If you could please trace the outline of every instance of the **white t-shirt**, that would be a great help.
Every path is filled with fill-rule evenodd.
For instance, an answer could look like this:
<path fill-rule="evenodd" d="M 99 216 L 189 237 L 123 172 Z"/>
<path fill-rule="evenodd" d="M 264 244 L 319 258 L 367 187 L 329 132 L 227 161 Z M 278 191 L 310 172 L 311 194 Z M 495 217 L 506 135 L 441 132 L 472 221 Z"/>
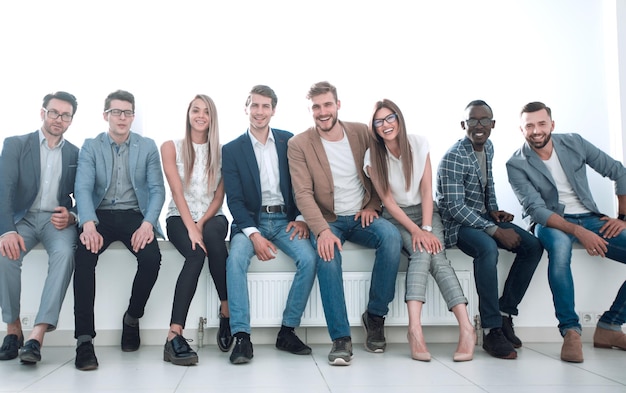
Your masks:
<path fill-rule="evenodd" d="M 334 142 L 321 139 L 330 164 L 334 187 L 334 213 L 339 216 L 347 216 L 354 215 L 361 210 L 365 191 L 362 183 L 358 175 L 357 170 L 351 148 L 344 131 L 344 137 L 339 141 Z"/>
<path fill-rule="evenodd" d="M 392 195 L 398 206 L 403 207 L 415 206 L 421 203 L 421 197 L 419 189 L 420 183 L 425 170 L 426 160 L 429 150 L 428 140 L 422 136 L 408 133 L 407 137 L 411 150 L 413 165 L 413 174 L 410 188 L 406 191 L 406 185 L 401 158 L 397 158 L 387 150 L 387 159 L 389 184 Z M 371 163 L 370 150 L 368 149 L 365 154 L 364 163 L 364 170 L 366 174 L 368 173 L 366 169 Z"/>
<path fill-rule="evenodd" d="M 559 197 L 559 203 L 565 204 L 564 214 L 584 214 L 590 212 L 581 202 L 577 195 L 574 191 L 564 172 L 556 151 L 554 148 L 551 157 L 547 160 L 543 160 L 544 163 L 555 181 Z"/>

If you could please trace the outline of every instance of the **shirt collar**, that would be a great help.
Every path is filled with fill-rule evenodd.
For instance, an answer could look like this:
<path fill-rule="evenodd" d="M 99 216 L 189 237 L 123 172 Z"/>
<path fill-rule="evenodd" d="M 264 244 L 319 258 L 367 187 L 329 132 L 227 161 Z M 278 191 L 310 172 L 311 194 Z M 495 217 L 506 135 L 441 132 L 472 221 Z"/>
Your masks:
<path fill-rule="evenodd" d="M 110 144 L 113 145 L 118 145 L 111 137 L 107 131 L 106 135 Z M 121 144 L 126 144 L 124 145 L 129 146 L 130 140 L 130 134 L 129 137 Z"/>
<path fill-rule="evenodd" d="M 255 146 L 257 143 L 263 146 L 263 144 L 255 138 L 253 134 L 250 131 L 248 127 L 247 132 L 247 133 L 251 140 L 252 145 Z M 270 127 L 269 132 L 268 139 L 266 140 L 269 142 L 275 143 L 275 141 L 273 133 Z M 267 144 L 267 142 L 266 141 L 266 146 Z"/>
<path fill-rule="evenodd" d="M 47 140 L 42 130 L 40 130 L 42 129 L 38 130 L 39 140 L 39 144 L 41 145 L 45 145 L 46 149 L 47 147 L 48 149 Z M 60 140 L 55 147 L 49 148 L 51 150 L 55 149 L 60 148 L 64 145 L 65 141 L 63 137 L 62 136 Z"/>

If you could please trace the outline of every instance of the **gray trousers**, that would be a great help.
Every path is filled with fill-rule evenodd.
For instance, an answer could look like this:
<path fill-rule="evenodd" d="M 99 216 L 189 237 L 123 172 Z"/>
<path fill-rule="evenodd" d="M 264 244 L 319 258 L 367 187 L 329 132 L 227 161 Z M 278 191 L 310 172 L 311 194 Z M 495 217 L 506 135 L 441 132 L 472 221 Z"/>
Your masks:
<path fill-rule="evenodd" d="M 57 230 L 50 221 L 51 213 L 46 212 L 29 213 L 16 224 L 18 234 L 24 238 L 26 252 L 22 251 L 19 260 L 12 260 L 0 254 L 0 306 L 2 310 L 2 318 L 5 323 L 12 323 L 20 317 L 21 276 L 23 257 L 41 241 L 48 254 L 48 269 L 42 293 L 38 312 L 35 319 L 35 324 L 49 324 L 48 332 L 56 329 L 60 311 L 74 268 L 74 252 L 76 247 L 77 237 L 76 226 L 71 226 L 62 230 Z"/>
<path fill-rule="evenodd" d="M 446 256 L 445 250 L 437 254 L 432 255 L 425 251 L 413 250 L 411 234 L 384 209 L 383 216 L 397 227 L 402 237 L 403 247 L 409 256 L 409 263 L 406 278 L 406 288 L 405 301 L 416 300 L 425 303 L 429 272 L 433 277 L 440 290 L 449 310 L 459 304 L 467 304 L 468 302 L 463 292 L 455 272 Z M 433 234 L 444 244 L 443 232 L 444 228 L 439 214 L 435 206 L 432 219 Z M 411 220 L 421 227 L 422 223 L 422 212 L 421 205 L 401 208 Z"/>

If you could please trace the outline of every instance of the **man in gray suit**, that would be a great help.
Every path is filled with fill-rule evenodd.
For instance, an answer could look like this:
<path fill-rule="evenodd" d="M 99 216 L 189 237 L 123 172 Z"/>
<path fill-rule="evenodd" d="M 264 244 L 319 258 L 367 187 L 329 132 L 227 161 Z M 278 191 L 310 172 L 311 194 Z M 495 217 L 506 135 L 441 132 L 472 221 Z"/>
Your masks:
<path fill-rule="evenodd" d="M 73 272 L 76 241 L 76 217 L 71 196 L 73 192 L 78 156 L 78 148 L 62 138 L 72 122 L 77 106 L 76 97 L 66 92 L 59 91 L 45 96 L 40 114 L 43 123 L 40 130 L 25 135 L 10 137 L 5 140 L 0 161 L 0 269 L 0 304 L 3 320 L 7 325 L 7 334 L 0 349 L 0 360 L 11 360 L 19 356 L 22 362 L 32 364 L 41 360 L 40 350 L 45 333 L 56 329 L 60 311 Z M 47 275 L 42 292 L 40 306 L 29 339 L 24 343 L 20 315 L 21 269 L 24 256 L 41 241 L 49 256 Z"/>
<path fill-rule="evenodd" d="M 591 256 L 605 257 L 626 264 L 626 169 L 621 162 L 614 159 L 577 134 L 552 134 L 555 126 L 550 108 L 540 102 L 531 102 L 523 107 L 520 114 L 520 128 L 526 142 L 506 163 L 510 183 L 524 210 L 524 214 L 548 253 L 548 279 L 552 293 L 559 330 L 564 339 L 560 356 L 563 361 L 577 363 L 584 362 L 581 336 L 582 327 L 575 309 L 574 283 L 571 268 L 573 242 L 579 242 Z M 618 290 L 616 298 L 608 311 L 604 312 L 597 324 L 593 339 L 594 347 L 626 349 L 626 335 L 621 329 L 626 320 L 626 280 Z M 609 217 L 601 212 L 594 201 L 587 178 L 587 166 L 614 181 L 618 204 L 618 217 Z"/>
<path fill-rule="evenodd" d="M 114 241 L 120 241 L 136 256 L 138 265 L 128 307 L 122 318 L 121 349 L 126 352 L 138 350 L 140 344 L 139 329 L 139 319 L 143 316 L 146 303 L 157 278 L 160 267 L 161 256 L 155 234 L 160 233 L 158 221 L 165 197 L 165 191 L 159 152 L 154 141 L 131 132 L 131 125 L 134 118 L 135 104 L 134 96 L 126 91 L 119 90 L 112 93 L 106 98 L 103 116 L 109 127 L 108 131 L 84 142 L 80 153 L 75 185 L 80 227 L 79 243 L 76 253 L 76 266 L 74 279 L 75 325 L 75 335 L 77 342 L 75 365 L 79 370 L 92 370 L 99 367 L 91 339 L 96 335 L 94 322 L 95 270 L 99 255 Z"/>

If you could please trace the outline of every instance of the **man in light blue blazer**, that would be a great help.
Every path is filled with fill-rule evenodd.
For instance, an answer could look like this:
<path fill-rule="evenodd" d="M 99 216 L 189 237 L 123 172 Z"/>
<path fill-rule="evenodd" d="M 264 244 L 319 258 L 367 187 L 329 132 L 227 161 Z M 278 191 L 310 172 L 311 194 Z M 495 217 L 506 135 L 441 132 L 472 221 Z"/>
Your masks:
<path fill-rule="evenodd" d="M 532 102 L 522 107 L 520 128 L 526 142 L 506 163 L 510 183 L 524 210 L 524 214 L 548 253 L 548 276 L 560 332 L 564 339 L 561 354 L 562 361 L 579 363 L 584 361 L 581 337 L 582 329 L 575 307 L 574 285 L 571 268 L 572 244 L 579 241 L 591 256 L 605 257 L 626 264 L 626 169 L 623 164 L 608 155 L 577 134 L 553 134 L 554 124 L 550 108 L 540 102 Z M 595 347 L 626 349 L 626 335 L 621 329 L 626 320 L 626 281 L 622 284 L 610 309 L 604 313 L 597 324 L 593 340 Z M 618 201 L 618 218 L 611 218 L 600 212 L 593 199 L 587 178 L 587 166 L 615 182 L 615 191 Z"/>
<path fill-rule="evenodd" d="M 236 341 L 230 357 L 231 364 L 249 363 L 253 356 L 253 349 L 250 337 L 250 315 L 247 282 L 247 273 L 251 257 L 255 254 L 260 261 L 271 261 L 279 248 L 294 260 L 296 271 L 283 314 L 282 326 L 277 336 L 276 347 L 281 350 L 301 355 L 310 354 L 312 349 L 298 338 L 294 331 L 299 325 L 315 279 L 317 257 L 309 239 L 309 229 L 305 222 L 297 217 L 299 213 L 294 201 L 287 157 L 287 142 L 294 135 L 286 131 L 270 128 L 269 123 L 275 112 L 277 97 L 273 90 L 267 86 L 259 85 L 253 87 L 246 101 L 246 109 L 250 122 L 248 131 L 222 148 L 222 170 L 228 206 L 233 218 L 229 256 L 227 260 L 227 281 L 231 331 Z"/>
<path fill-rule="evenodd" d="M 40 130 L 25 135 L 10 137 L 5 140 L 0 160 L 0 304 L 3 320 L 7 325 L 7 334 L 0 349 L 0 360 L 11 360 L 19 356 L 22 363 L 36 363 L 42 359 L 40 351 L 45 333 L 56 329 L 60 311 L 74 268 L 74 252 L 76 245 L 76 215 L 72 200 L 78 155 L 78 148 L 65 140 L 63 136 L 71 124 L 77 108 L 76 97 L 66 92 L 59 91 L 45 96 L 40 114 L 43 123 Z M 48 267 L 39 307 L 29 339 L 24 343 L 20 315 L 21 275 L 22 262 L 25 255 L 41 241 L 48 254 Z"/>
<path fill-rule="evenodd" d="M 140 343 L 138 319 L 143 316 L 146 303 L 157 278 L 161 259 L 158 243 L 155 239 L 156 234 L 160 234 L 158 221 L 165 197 L 165 191 L 160 158 L 155 141 L 131 132 L 131 125 L 134 118 L 135 104 L 134 96 L 128 92 L 119 90 L 112 93 L 106 98 L 103 116 L 109 127 L 108 131 L 85 141 L 80 152 L 75 188 L 80 227 L 79 242 L 76 254 L 76 266 L 74 278 L 75 332 L 77 343 L 75 366 L 81 370 L 92 370 L 99 367 L 91 339 L 96 335 L 94 322 L 95 270 L 99 255 L 114 241 L 120 241 L 136 256 L 138 264 L 128 308 L 123 315 L 121 349 L 126 352 L 138 350 Z"/>

